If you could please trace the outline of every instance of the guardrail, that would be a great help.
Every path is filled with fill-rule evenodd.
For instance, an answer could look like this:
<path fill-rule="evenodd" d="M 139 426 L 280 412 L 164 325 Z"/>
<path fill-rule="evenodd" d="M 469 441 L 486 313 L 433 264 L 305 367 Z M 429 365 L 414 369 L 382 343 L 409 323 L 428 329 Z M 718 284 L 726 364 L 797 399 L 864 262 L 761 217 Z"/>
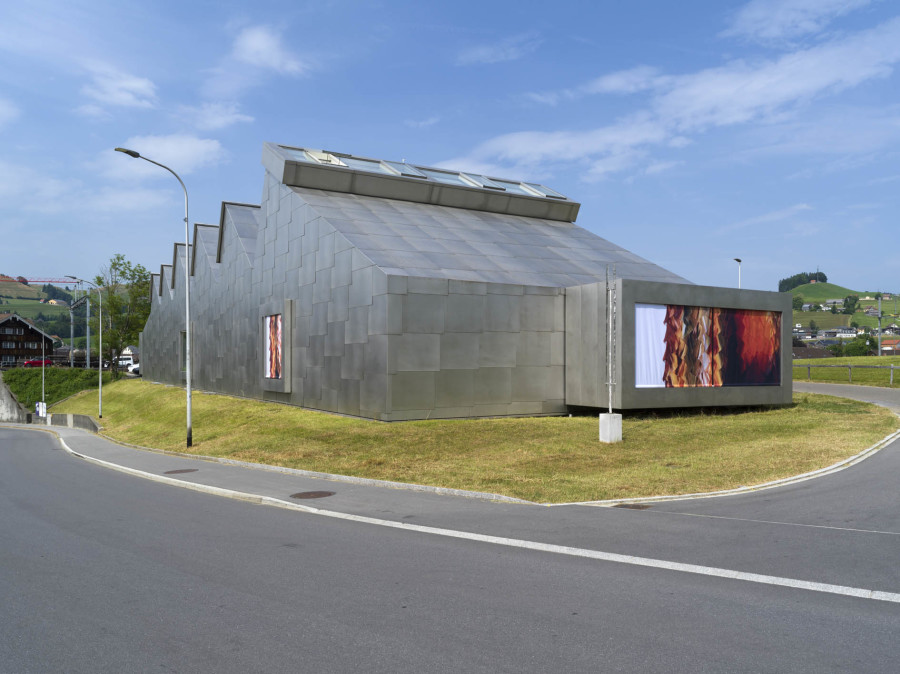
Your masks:
<path fill-rule="evenodd" d="M 850 364 L 838 365 L 811 365 L 807 364 L 803 365 L 792 365 L 796 368 L 807 368 L 807 381 L 811 381 L 811 368 L 848 368 L 848 382 L 852 384 L 852 373 L 854 368 L 861 369 L 875 369 L 890 370 L 890 385 L 893 386 L 894 382 L 894 369 L 900 370 L 900 366 L 888 365 L 889 366 L 867 365 L 854 365 Z"/>

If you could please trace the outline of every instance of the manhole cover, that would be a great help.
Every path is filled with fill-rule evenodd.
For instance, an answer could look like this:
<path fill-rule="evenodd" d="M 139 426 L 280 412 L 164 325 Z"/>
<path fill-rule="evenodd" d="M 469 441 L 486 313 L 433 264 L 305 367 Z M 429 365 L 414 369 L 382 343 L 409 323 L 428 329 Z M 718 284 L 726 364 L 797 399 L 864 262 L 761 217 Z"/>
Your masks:
<path fill-rule="evenodd" d="M 651 506 L 646 504 L 626 503 L 622 503 L 612 506 L 615 508 L 619 508 L 639 510 L 649 509 Z"/>
<path fill-rule="evenodd" d="M 164 474 L 168 475 L 177 474 L 189 473 L 198 471 L 198 469 L 178 469 L 174 470 L 167 471 L 166 470 Z"/>
<path fill-rule="evenodd" d="M 290 498 L 299 499 L 314 499 L 327 497 L 335 494 L 335 492 L 329 491 L 307 491 L 296 493 L 291 495 Z"/>

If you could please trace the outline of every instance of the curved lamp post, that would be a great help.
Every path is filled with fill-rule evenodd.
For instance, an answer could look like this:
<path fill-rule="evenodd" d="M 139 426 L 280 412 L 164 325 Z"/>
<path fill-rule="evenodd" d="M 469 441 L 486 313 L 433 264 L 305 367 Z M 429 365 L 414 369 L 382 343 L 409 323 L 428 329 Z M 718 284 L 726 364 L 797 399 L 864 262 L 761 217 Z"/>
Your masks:
<path fill-rule="evenodd" d="M 99 326 L 98 369 L 98 392 L 99 404 L 98 417 L 102 420 L 102 370 L 103 366 L 102 343 L 102 294 L 99 287 L 95 284 L 89 281 L 84 280 L 71 275 L 65 276 L 78 282 L 87 284 L 97 291 L 98 296 L 99 308 L 98 320 Z M 86 353 L 88 365 L 90 358 L 90 343 L 88 342 L 86 346 Z"/>
<path fill-rule="evenodd" d="M 174 170 L 160 163 L 141 155 L 134 150 L 118 147 L 114 150 L 123 153 L 133 158 L 141 159 L 158 166 L 171 173 L 178 181 L 184 191 L 185 211 L 184 221 L 185 225 L 185 315 L 186 322 L 185 327 L 185 353 L 187 425 L 186 445 L 189 449 L 192 445 L 192 425 L 191 354 L 190 303 L 189 242 L 188 193 L 182 180 Z"/>
<path fill-rule="evenodd" d="M 738 289 L 741 289 L 741 266 L 742 260 L 739 258 L 733 258 L 738 264 Z"/>

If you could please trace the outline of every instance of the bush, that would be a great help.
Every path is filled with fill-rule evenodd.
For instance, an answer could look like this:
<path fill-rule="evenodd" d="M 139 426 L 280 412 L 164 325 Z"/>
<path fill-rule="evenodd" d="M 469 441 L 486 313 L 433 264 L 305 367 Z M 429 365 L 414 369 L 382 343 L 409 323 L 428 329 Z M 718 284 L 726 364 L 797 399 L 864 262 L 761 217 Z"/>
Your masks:
<path fill-rule="evenodd" d="M 45 401 L 48 406 L 81 391 L 98 387 L 98 376 L 96 370 L 91 370 L 51 367 L 44 370 L 44 389 Z M 3 380 L 22 405 L 28 410 L 33 410 L 35 403 L 41 400 L 41 368 L 17 368 L 3 372 Z M 109 373 L 104 373 L 103 380 L 106 385 L 110 380 Z"/>

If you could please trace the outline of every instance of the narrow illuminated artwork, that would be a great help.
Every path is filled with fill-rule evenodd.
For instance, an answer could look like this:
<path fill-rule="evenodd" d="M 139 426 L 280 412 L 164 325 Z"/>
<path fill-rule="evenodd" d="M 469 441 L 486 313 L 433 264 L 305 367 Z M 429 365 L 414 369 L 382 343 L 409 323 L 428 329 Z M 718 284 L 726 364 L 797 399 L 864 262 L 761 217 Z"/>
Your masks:
<path fill-rule="evenodd" d="M 264 377 L 271 379 L 281 379 L 283 366 L 282 349 L 282 314 L 266 315 L 264 319 L 265 348 Z"/>
<path fill-rule="evenodd" d="M 672 305 L 636 304 L 635 309 L 636 387 L 705 387 L 779 385 L 781 380 L 781 312 Z"/>

